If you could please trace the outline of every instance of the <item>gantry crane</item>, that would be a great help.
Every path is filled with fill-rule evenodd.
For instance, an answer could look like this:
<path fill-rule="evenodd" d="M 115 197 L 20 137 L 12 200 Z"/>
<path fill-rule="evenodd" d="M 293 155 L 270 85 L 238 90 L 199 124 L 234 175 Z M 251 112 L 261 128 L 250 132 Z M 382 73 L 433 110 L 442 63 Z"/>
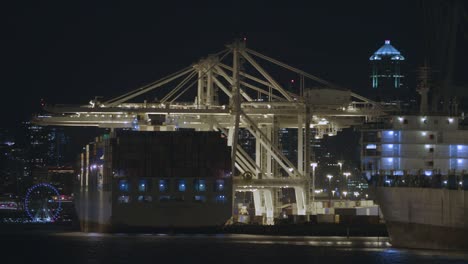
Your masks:
<path fill-rule="evenodd" d="M 273 190 L 277 188 L 290 187 L 295 189 L 297 211 L 299 215 L 314 214 L 309 202 L 314 195 L 315 179 L 311 178 L 311 166 L 314 158 L 310 148 L 311 130 L 315 131 L 314 137 L 320 138 L 325 134 L 334 135 L 343 128 L 360 124 L 367 120 L 385 115 L 389 111 L 394 110 L 326 81 L 248 48 L 243 41 L 235 41 L 220 52 L 210 55 L 194 64 L 159 80 L 111 99 L 103 101 L 91 100 L 88 105 L 74 106 L 48 106 L 44 108 L 49 114 L 34 117 L 33 122 L 40 125 L 79 126 L 95 126 L 105 128 L 127 128 L 143 131 L 172 131 L 183 128 L 190 128 L 200 131 L 218 130 L 223 132 L 228 138 L 228 145 L 232 147 L 234 183 L 235 191 L 253 191 L 257 214 L 266 214 L 268 223 L 272 223 L 276 208 Z M 293 164 L 283 153 L 278 143 L 278 131 L 282 128 L 292 128 L 298 131 L 297 163 Z M 261 66 L 261 62 L 273 65 L 285 71 L 288 76 L 294 74 L 300 81 L 297 91 L 286 88 Z M 238 142 L 239 129 L 245 129 L 255 137 L 255 155 L 246 152 Z M 161 100 L 133 102 L 157 90 L 167 92 Z"/>

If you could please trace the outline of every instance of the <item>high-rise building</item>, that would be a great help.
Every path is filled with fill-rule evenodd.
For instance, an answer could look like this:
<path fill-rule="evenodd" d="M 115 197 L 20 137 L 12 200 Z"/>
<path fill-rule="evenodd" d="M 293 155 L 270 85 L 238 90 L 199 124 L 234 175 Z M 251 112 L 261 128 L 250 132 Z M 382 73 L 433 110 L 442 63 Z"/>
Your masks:
<path fill-rule="evenodd" d="M 24 143 L 26 152 L 25 160 L 27 161 L 28 168 L 25 176 L 30 176 L 32 172 L 36 168 L 44 168 L 47 166 L 63 166 L 65 161 L 65 155 L 68 139 L 64 132 L 63 128 L 38 126 L 25 121 L 24 126 L 26 134 Z"/>
<path fill-rule="evenodd" d="M 403 86 L 402 80 L 404 76 L 401 72 L 400 68 L 405 58 L 395 47 L 390 44 L 390 40 L 385 40 L 384 45 L 377 50 L 369 59 L 371 64 L 372 70 L 370 77 L 373 89 L 380 89 L 379 93 L 384 94 L 394 91 L 399 88 Z"/>
<path fill-rule="evenodd" d="M 5 129 L 0 129 L 0 194 L 21 194 L 24 188 L 23 177 L 26 165 L 24 157 L 25 150 L 20 147 L 14 139 L 12 132 Z"/>

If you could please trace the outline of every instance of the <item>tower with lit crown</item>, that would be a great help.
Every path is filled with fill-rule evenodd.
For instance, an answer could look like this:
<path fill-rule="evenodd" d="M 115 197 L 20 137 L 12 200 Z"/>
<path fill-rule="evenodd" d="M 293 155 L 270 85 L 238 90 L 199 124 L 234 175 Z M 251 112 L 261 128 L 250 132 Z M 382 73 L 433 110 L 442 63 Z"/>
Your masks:
<path fill-rule="evenodd" d="M 369 59 L 371 64 L 372 70 L 370 77 L 372 82 L 372 88 L 381 90 L 381 92 L 392 91 L 392 89 L 399 88 L 402 86 L 402 78 L 405 77 L 401 74 L 400 67 L 405 58 L 397 49 L 390 44 L 390 40 L 385 40 L 385 44 L 376 51 Z"/>

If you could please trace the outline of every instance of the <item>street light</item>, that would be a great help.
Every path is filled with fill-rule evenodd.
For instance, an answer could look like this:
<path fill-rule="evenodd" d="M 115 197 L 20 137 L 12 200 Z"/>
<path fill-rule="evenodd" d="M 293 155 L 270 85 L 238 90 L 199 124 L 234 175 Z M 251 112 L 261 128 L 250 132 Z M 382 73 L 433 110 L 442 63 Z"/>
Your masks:
<path fill-rule="evenodd" d="M 343 162 L 342 161 L 338 161 L 337 164 L 339 165 L 340 169 L 340 174 L 342 174 L 342 168 Z"/>
<path fill-rule="evenodd" d="M 309 165 L 312 167 L 312 201 L 313 209 L 312 214 L 314 214 L 316 213 L 315 202 L 315 170 L 318 164 L 317 162 L 313 162 Z"/>
<path fill-rule="evenodd" d="M 346 178 L 345 185 L 347 191 L 348 189 L 348 177 L 352 174 L 349 172 L 344 172 L 343 174 Z"/>
<path fill-rule="evenodd" d="M 327 177 L 329 180 L 329 191 L 330 189 L 329 198 L 330 198 L 329 201 L 330 205 L 328 206 L 331 206 L 331 180 L 333 177 L 332 175 L 328 174 Z"/>

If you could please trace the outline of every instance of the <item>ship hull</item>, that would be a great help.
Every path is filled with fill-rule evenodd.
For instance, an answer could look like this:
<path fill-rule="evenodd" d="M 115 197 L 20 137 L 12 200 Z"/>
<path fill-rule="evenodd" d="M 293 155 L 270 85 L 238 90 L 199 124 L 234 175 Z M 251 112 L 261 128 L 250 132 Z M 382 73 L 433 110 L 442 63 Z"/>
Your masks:
<path fill-rule="evenodd" d="M 376 200 L 380 204 L 392 245 L 396 247 L 438 249 L 445 249 L 464 250 L 468 249 L 468 192 L 461 190 L 434 189 L 428 188 L 410 188 L 400 187 L 396 188 L 382 187 L 376 187 Z"/>
<path fill-rule="evenodd" d="M 389 221 L 391 222 L 386 222 L 387 228 L 392 246 L 406 248 L 437 249 L 449 249 L 459 250 L 468 249 L 468 229 L 438 226 L 422 224 L 412 223 L 395 222 Z"/>

